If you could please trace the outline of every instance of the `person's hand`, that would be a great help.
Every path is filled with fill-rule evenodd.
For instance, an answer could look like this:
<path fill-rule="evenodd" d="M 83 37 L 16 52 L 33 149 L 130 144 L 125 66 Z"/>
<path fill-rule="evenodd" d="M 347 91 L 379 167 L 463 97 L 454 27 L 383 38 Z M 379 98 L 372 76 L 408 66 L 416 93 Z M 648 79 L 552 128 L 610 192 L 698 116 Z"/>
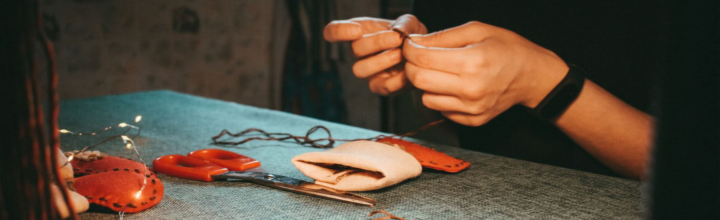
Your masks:
<path fill-rule="evenodd" d="M 421 99 L 426 107 L 439 111 L 448 118 L 458 123 L 470 126 L 478 126 L 484 124 L 507 109 L 517 104 L 533 108 L 560 82 L 569 69 L 564 61 L 552 52 L 535 44 L 511 31 L 479 22 L 470 22 L 463 25 L 427 35 L 412 35 L 403 48 L 403 53 L 406 60 L 405 70 L 409 79 L 414 86 L 426 92 Z"/>
<path fill-rule="evenodd" d="M 407 34 L 426 34 L 427 30 L 423 24 L 419 22 L 415 16 L 407 14 L 397 18 L 396 20 L 391 20 L 365 17 L 333 21 L 326 26 L 324 30 L 324 38 L 331 42 L 352 41 L 352 48 L 354 53 L 359 59 L 353 66 L 353 71 L 356 77 L 366 79 L 368 79 L 370 90 L 376 94 L 387 95 L 400 90 L 406 86 L 408 82 L 404 69 L 402 53 L 399 47 L 403 44 L 403 40 L 399 33 L 391 30 L 395 28 Z"/>
<path fill-rule="evenodd" d="M 74 183 L 74 174 L 72 166 L 68 161 L 67 157 L 58 149 L 57 154 L 57 165 L 61 167 L 58 175 L 65 181 L 60 184 L 65 184 L 68 190 L 67 192 L 71 203 L 73 208 L 73 213 L 80 213 L 88 210 L 89 206 L 89 201 L 85 197 L 74 191 L 72 187 L 72 183 Z M 71 214 L 68 210 L 60 187 L 55 184 L 51 185 L 52 189 L 52 197 L 56 206 L 58 207 L 58 210 L 62 218 L 68 218 Z"/>

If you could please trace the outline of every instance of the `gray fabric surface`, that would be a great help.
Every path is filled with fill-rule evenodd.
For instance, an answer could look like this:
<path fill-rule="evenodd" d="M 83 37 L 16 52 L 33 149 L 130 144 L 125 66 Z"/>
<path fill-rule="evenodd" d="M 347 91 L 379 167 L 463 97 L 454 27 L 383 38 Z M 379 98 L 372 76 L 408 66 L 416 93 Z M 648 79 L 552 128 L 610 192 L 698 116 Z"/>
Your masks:
<path fill-rule="evenodd" d="M 383 210 L 407 219 L 634 219 L 642 217 L 641 182 L 609 177 L 495 156 L 451 147 L 426 144 L 438 150 L 471 162 L 472 166 L 466 171 L 455 174 L 426 171 L 418 178 L 378 191 L 358 193 L 378 200 L 375 207 L 361 206 L 287 192 L 249 183 L 229 182 L 204 182 L 185 180 L 164 175 L 159 176 L 165 185 L 165 198 L 157 206 L 137 214 L 126 214 L 125 219 L 373 219 L 367 215 L 373 210 Z M 252 127 L 273 131 L 303 134 L 313 125 L 324 125 L 331 129 L 335 138 L 360 138 L 377 136 L 379 132 L 273 111 L 166 91 L 154 91 L 131 94 L 65 101 L 61 103 L 60 127 L 73 131 L 90 131 L 116 125 L 120 122 L 131 122 L 136 115 L 142 115 L 142 134 L 135 140 L 144 159 L 150 165 L 154 158 L 169 154 L 183 154 L 198 149 L 212 147 L 230 150 L 260 160 L 264 169 L 269 172 L 307 180 L 290 162 L 291 157 L 302 153 L 320 150 L 289 143 L 257 141 L 235 147 L 212 146 L 210 138 L 225 129 L 235 132 Z M 63 135 L 61 141 L 63 150 L 73 150 L 101 140 L 99 137 L 80 137 Z M 119 139 L 96 148 L 113 155 L 133 158 L 130 150 L 124 148 Z M 80 216 L 85 219 L 117 219 L 117 213 L 84 213 Z"/>

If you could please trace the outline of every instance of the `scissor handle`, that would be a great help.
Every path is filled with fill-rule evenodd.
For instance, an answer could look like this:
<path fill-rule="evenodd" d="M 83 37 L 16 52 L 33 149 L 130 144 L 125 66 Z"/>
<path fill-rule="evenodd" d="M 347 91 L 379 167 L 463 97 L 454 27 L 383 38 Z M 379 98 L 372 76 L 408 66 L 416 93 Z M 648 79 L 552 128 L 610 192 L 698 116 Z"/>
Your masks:
<path fill-rule="evenodd" d="M 213 180 L 212 175 L 219 175 L 228 172 L 228 169 L 221 167 L 210 162 L 199 159 L 188 157 L 181 155 L 167 155 L 158 158 L 153 161 L 153 168 L 156 172 L 185 179 L 197 180 L 209 182 Z"/>
<path fill-rule="evenodd" d="M 226 168 L 231 171 L 242 171 L 261 166 L 260 162 L 252 158 L 229 151 L 217 149 L 203 149 L 188 153 L 188 157 L 209 161 L 209 162 Z"/>

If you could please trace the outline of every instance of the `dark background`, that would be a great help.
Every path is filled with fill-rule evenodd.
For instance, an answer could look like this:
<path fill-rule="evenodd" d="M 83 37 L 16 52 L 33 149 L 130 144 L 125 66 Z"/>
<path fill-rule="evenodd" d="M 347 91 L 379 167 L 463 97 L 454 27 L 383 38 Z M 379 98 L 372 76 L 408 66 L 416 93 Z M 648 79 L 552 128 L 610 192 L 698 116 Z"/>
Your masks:
<path fill-rule="evenodd" d="M 719 170 L 720 114 L 719 33 L 718 2 L 650 1 L 621 2 L 525 1 L 467 1 L 484 10 L 478 12 L 484 22 L 513 30 L 588 70 L 588 77 L 630 104 L 658 116 L 658 129 L 653 161 L 652 183 L 649 187 L 653 217 L 672 219 L 717 219 Z M 280 110 L 283 48 L 289 33 L 287 8 L 283 9 L 284 1 L 179 0 L 122 1 L 118 0 L 42 0 L 42 14 L 48 34 L 56 46 L 61 97 L 68 99 L 158 89 L 168 89 Z M 367 90 L 364 82 L 352 79 L 349 74 L 339 74 L 349 117 L 344 122 L 375 129 L 386 123 L 387 130 L 402 130 L 392 126 L 405 124 L 399 116 L 408 117 L 402 109 L 418 105 L 409 100 L 403 105 L 400 97 L 389 98 L 383 103 L 371 94 L 358 92 Z M 409 8 L 407 2 L 393 1 L 336 1 L 337 19 L 361 16 L 381 16 L 394 17 Z M 439 4 L 419 16 L 432 31 L 471 20 L 467 17 L 453 16 Z M 561 10 L 573 16 L 557 16 L 549 10 Z M 440 18 L 437 22 L 425 20 L 424 15 Z M 338 71 L 348 71 L 348 65 L 341 65 Z M 587 22 L 572 22 L 568 19 L 582 19 Z M 420 121 L 424 118 L 415 117 L 406 121 Z M 543 22 L 555 25 L 549 29 Z M 439 10 L 447 13 L 431 15 Z M 353 63 L 349 57 L 344 63 Z"/>
<path fill-rule="evenodd" d="M 265 108 L 294 111 L 288 96 L 301 93 L 288 88 L 283 82 L 286 66 L 286 55 L 292 34 L 293 20 L 286 0 L 44 0 L 40 0 L 45 29 L 55 45 L 60 80 L 58 89 L 62 100 L 152 90 L 165 89 Z M 311 80 L 330 80 L 342 89 L 337 96 L 322 96 L 332 92 L 318 93 L 311 97 L 310 109 L 297 110 L 298 113 L 376 130 L 380 130 L 380 98 L 368 91 L 366 81 L 355 79 L 351 72 L 353 57 L 346 49 L 333 53 L 334 58 L 341 52 L 345 55 L 333 77 L 316 77 Z M 381 0 L 356 1 L 350 0 L 326 1 L 301 1 L 302 4 L 319 3 L 327 7 L 332 7 L 333 19 L 345 19 L 362 16 L 379 17 L 381 9 Z M 321 23 L 305 21 L 302 25 L 306 42 L 314 39 L 321 40 L 317 34 L 310 38 L 310 26 Z M 394 10 L 410 10 L 408 1 L 392 3 Z M 304 9 L 301 16 L 307 20 L 313 14 Z M 292 79 L 289 84 L 300 85 L 306 82 Z M 322 100 L 342 98 L 331 102 Z M 345 43 L 337 46 L 348 48 Z M 332 108 L 337 111 L 322 111 Z M 282 94 L 287 90 L 290 95 Z"/>

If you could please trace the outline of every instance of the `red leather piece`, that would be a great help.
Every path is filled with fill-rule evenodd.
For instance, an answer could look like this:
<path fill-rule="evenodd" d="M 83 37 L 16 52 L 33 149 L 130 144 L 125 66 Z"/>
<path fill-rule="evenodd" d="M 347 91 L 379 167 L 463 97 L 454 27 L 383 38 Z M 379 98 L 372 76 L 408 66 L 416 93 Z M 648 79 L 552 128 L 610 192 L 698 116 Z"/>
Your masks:
<path fill-rule="evenodd" d="M 162 183 L 157 177 L 149 168 L 143 173 L 145 166 L 138 162 L 129 159 L 112 156 L 108 156 L 94 161 L 85 161 L 75 160 L 71 161 L 75 174 L 80 177 L 75 178 L 74 187 L 78 193 L 86 197 L 90 203 L 106 207 L 118 212 L 123 210 L 127 213 L 134 213 L 139 212 L 154 206 L 160 202 L 164 195 L 164 188 Z M 147 176 L 147 186 L 136 199 L 136 194 L 140 189 L 143 183 L 145 176 Z"/>

